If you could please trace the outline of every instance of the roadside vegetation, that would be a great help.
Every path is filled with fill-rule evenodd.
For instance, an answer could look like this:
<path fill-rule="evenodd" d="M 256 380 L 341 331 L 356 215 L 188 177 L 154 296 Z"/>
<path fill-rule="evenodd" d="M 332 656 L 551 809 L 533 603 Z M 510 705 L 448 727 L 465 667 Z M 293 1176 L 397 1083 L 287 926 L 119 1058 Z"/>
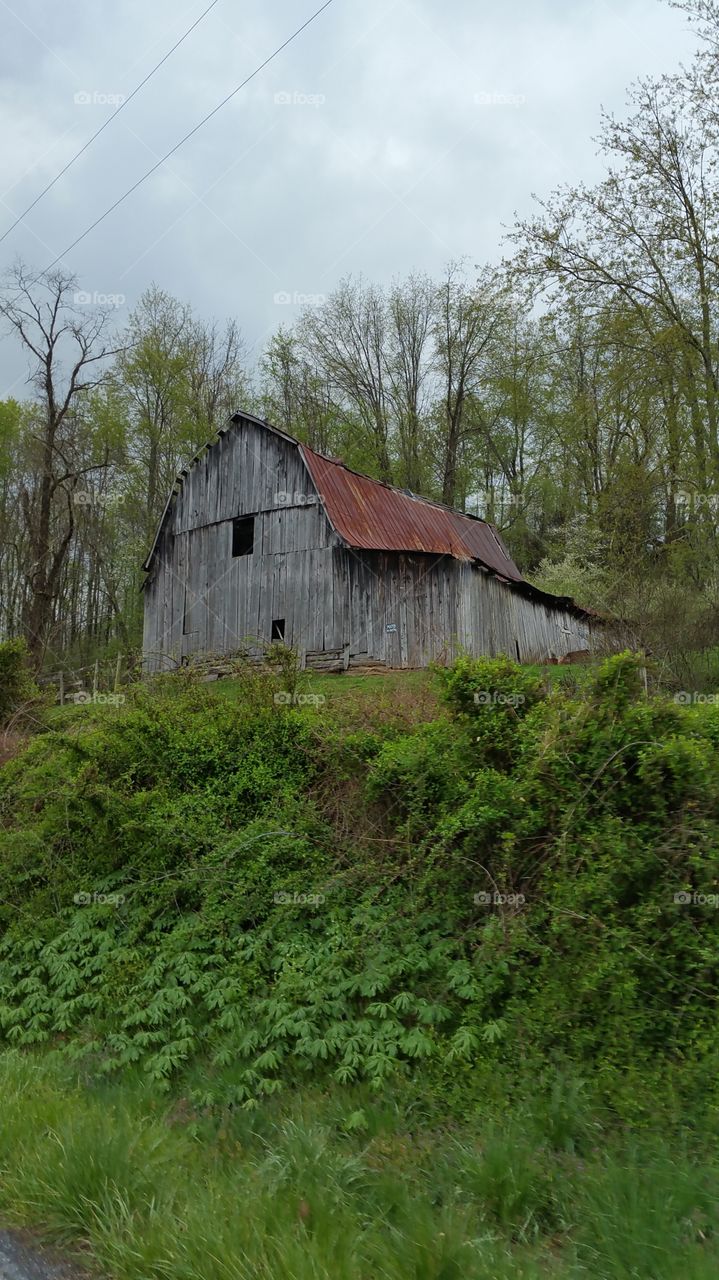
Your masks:
<path fill-rule="evenodd" d="M 326 681 L 324 700 L 286 702 L 281 674 L 249 669 L 223 688 L 180 674 L 131 689 L 120 706 L 83 706 L 55 716 L 0 775 L 0 1034 L 6 1046 L 0 1057 L 0 1211 L 7 1220 L 39 1223 L 61 1239 L 89 1242 L 101 1264 L 117 1277 L 344 1276 L 648 1276 L 675 1280 L 716 1275 L 717 959 L 719 884 L 719 708 L 712 699 L 685 704 L 644 684 L 645 658 L 625 653 L 579 673 L 545 675 L 504 660 L 462 660 L 432 675 L 358 684 Z"/>
<path fill-rule="evenodd" d="M 655 1104 L 651 1127 L 629 1132 L 612 1113 L 598 1108 L 589 1082 L 548 1072 L 542 1079 L 483 1072 L 483 1101 L 460 1121 L 446 1114 L 440 1101 L 400 1088 L 377 1095 L 343 1088 L 307 1088 L 249 1112 L 241 1109 L 211 1116 L 195 1110 L 184 1095 L 164 1101 L 136 1079 L 114 1087 L 40 1057 L 11 1051 L 1 1056 L 0 1215 L 20 1226 L 39 1222 L 68 1251 L 80 1241 L 106 1273 L 124 1280 L 274 1280 L 283 1277 L 359 1280 L 378 1275 L 393 1280 L 564 1280 L 653 1277 L 663 1280 L 713 1280 L 717 1273 L 716 1211 L 719 1183 L 715 1138 L 699 1111 L 679 1118 L 670 1101 Z"/>

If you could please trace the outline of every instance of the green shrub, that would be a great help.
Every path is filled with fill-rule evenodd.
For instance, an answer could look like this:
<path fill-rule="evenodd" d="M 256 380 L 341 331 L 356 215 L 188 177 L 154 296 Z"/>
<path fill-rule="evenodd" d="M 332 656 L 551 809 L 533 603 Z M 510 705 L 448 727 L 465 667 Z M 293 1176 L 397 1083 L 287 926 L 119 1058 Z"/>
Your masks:
<path fill-rule="evenodd" d="M 15 713 L 19 712 L 26 704 L 36 701 L 40 695 L 40 691 L 33 678 L 29 666 L 29 655 L 26 643 L 21 639 L 14 639 L 0 643 L 0 726 L 5 725 Z"/>
<path fill-rule="evenodd" d="M 474 659 L 463 655 L 451 667 L 438 669 L 444 700 L 450 708 L 461 720 L 469 725 L 478 755 L 489 763 L 501 766 L 511 763 L 518 746 L 518 726 L 531 709 L 547 695 L 541 678 L 503 657 Z"/>

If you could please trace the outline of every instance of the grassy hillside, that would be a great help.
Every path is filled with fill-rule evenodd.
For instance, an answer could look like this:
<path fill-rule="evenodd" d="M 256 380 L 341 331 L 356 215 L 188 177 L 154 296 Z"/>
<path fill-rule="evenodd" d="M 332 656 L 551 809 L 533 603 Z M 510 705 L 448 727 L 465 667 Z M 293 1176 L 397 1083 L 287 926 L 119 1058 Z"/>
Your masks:
<path fill-rule="evenodd" d="M 719 1262 L 709 1207 L 716 1192 L 717 938 L 719 879 L 719 708 L 645 696 L 637 659 L 623 655 L 550 689 L 540 674 L 502 660 L 462 661 L 439 675 L 287 684 L 257 672 L 212 686 L 176 677 L 136 690 L 124 707 L 71 708 L 1 773 L 0 1029 L 8 1106 L 0 1125 L 6 1211 L 91 1241 L 120 1276 L 198 1275 L 192 1252 L 216 1230 L 218 1249 L 202 1275 L 368 1276 L 392 1276 L 710 1276 Z M 131 1164 L 145 1146 L 158 1153 L 159 1208 Z M 227 1225 L 230 1197 L 252 1204 L 248 1218 Z M 57 1135 L 57 1161 L 43 1164 L 48 1130 Z"/>

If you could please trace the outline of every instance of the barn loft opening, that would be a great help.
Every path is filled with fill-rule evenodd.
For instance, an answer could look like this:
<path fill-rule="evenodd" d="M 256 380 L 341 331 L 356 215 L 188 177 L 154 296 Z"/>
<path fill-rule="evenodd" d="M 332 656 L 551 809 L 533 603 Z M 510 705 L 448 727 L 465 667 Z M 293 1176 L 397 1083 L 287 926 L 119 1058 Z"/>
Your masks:
<path fill-rule="evenodd" d="M 271 641 L 284 641 L 285 637 L 285 619 L 283 618 L 272 620 L 271 629 Z"/>
<path fill-rule="evenodd" d="M 249 517 L 240 517 L 233 520 L 232 535 L 232 553 L 233 557 L 248 555 L 252 554 L 254 546 L 254 531 L 255 519 L 253 515 Z"/>

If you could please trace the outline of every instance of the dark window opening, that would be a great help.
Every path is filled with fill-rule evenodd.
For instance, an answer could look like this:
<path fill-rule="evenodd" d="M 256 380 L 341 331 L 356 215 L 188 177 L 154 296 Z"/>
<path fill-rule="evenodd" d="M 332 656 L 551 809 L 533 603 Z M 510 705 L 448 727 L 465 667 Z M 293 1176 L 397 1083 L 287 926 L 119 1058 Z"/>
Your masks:
<path fill-rule="evenodd" d="M 183 614 L 182 634 L 185 635 L 191 634 L 191 620 L 192 598 L 186 585 L 184 591 Z"/>
<path fill-rule="evenodd" d="M 272 620 L 271 629 L 271 641 L 284 641 L 285 637 L 285 618 Z"/>
<path fill-rule="evenodd" d="M 254 516 L 235 518 L 232 523 L 232 553 L 233 557 L 252 554 L 254 545 L 254 526 L 255 520 Z"/>
<path fill-rule="evenodd" d="M 515 646 L 516 650 L 517 662 L 519 663 L 521 662 L 520 653 L 519 641 L 515 639 Z"/>

